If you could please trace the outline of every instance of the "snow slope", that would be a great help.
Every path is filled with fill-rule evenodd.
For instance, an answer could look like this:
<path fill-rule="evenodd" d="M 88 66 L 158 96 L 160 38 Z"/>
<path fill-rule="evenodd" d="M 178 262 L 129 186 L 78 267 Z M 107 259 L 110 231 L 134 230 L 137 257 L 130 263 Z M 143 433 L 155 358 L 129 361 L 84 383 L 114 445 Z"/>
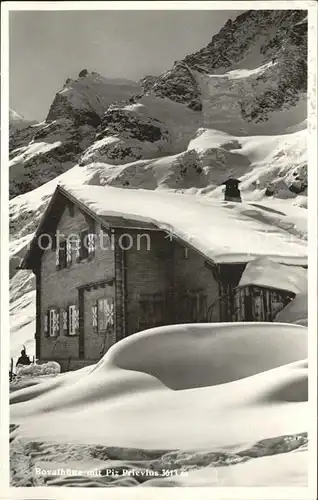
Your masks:
<path fill-rule="evenodd" d="M 81 71 L 76 79 L 68 78 L 55 97 L 44 124 L 39 124 L 39 129 L 33 138 L 32 129 L 23 137 L 19 135 L 12 138 L 12 157 L 16 154 L 15 149 L 37 139 L 54 135 L 62 144 L 43 159 L 43 152 L 39 152 L 39 160 L 34 158 L 21 164 L 21 168 L 10 172 L 11 196 L 21 194 L 36 187 L 69 169 L 78 162 L 83 165 L 95 162 L 124 165 L 139 160 L 160 158 L 185 153 L 198 128 L 224 132 L 234 137 L 253 138 L 250 142 L 261 147 L 267 140 L 274 143 L 278 136 L 278 150 L 262 164 L 262 168 L 253 169 L 253 160 L 235 149 L 244 149 L 244 144 L 235 142 L 233 151 L 207 144 L 202 166 L 199 158 L 194 162 L 196 175 L 185 176 L 183 168 L 174 176 L 174 161 L 166 163 L 167 175 L 156 183 L 157 170 L 155 165 L 146 170 L 144 184 L 141 179 L 143 170 L 140 164 L 136 164 L 139 184 L 178 189 L 214 189 L 218 184 L 218 180 L 234 170 L 236 177 L 246 175 L 244 187 L 250 192 L 264 190 L 269 195 L 294 198 L 299 194 L 306 195 L 307 181 L 307 167 L 305 134 L 299 134 L 306 126 L 307 22 L 305 12 L 300 10 L 276 11 L 255 10 L 240 14 L 235 21 L 228 21 L 207 46 L 175 63 L 173 67 L 158 77 L 144 77 L 139 84 L 128 80 L 108 79 L 95 72 Z M 127 183 L 133 175 L 130 168 L 124 175 L 110 182 Z"/>
<path fill-rule="evenodd" d="M 101 124 L 101 118 L 109 106 L 117 101 L 127 100 L 131 95 L 142 89 L 139 84 L 130 80 L 108 79 L 100 76 L 96 71 L 75 79 L 68 79 L 61 90 L 55 96 L 45 121 L 22 130 L 12 129 L 10 136 L 10 156 L 11 160 L 10 177 L 10 196 L 12 197 L 31 190 L 47 182 L 73 167 L 82 153 L 94 142 L 97 127 Z M 34 151 L 32 155 L 28 154 L 29 150 Z M 25 151 L 25 155 L 21 156 L 21 151 Z M 51 146 L 55 143 L 55 147 Z"/>
<path fill-rule="evenodd" d="M 195 149 L 200 158 L 208 179 L 207 185 L 214 189 L 230 176 L 240 178 L 241 182 L 240 188 L 244 196 L 253 197 L 275 196 L 279 198 L 295 198 L 295 194 L 303 190 L 306 194 L 307 150 L 307 133 L 305 129 L 293 133 L 273 135 L 253 135 L 245 137 L 230 134 L 219 130 L 202 128 L 198 130 L 197 135 L 188 145 L 189 150 Z M 219 189 L 215 189 L 217 194 Z"/>
<path fill-rule="evenodd" d="M 270 88 L 271 79 L 275 69 L 275 64 L 271 62 L 259 67 L 255 66 L 252 70 L 244 69 L 238 69 L 220 74 L 213 74 L 203 75 L 196 72 L 196 77 L 200 86 L 205 127 L 213 128 L 237 135 L 249 135 L 253 134 L 264 135 L 283 134 L 288 128 L 303 122 L 307 116 L 307 104 L 305 91 L 300 97 L 298 103 L 291 107 L 287 106 L 282 110 L 273 110 L 269 112 L 259 120 L 249 122 L 242 112 L 242 103 L 251 103 L 257 93 L 261 93 Z M 259 82 L 261 74 L 264 79 L 261 85 Z"/>
<path fill-rule="evenodd" d="M 143 484 L 146 486 L 164 486 L 169 487 L 173 486 L 194 487 L 206 486 L 227 487 L 247 487 L 251 486 L 266 487 L 270 486 L 273 487 L 301 487 L 307 484 L 308 468 L 308 457 L 305 448 L 298 447 L 295 452 L 281 453 L 277 455 L 260 457 L 255 460 L 242 461 L 229 467 L 220 466 L 216 465 L 199 469 L 193 469 L 183 475 L 177 475 L 173 478 L 151 479 Z M 294 439 L 290 437 L 290 442 L 297 442 L 298 435 Z"/>
<path fill-rule="evenodd" d="M 185 151 L 189 141 L 202 123 L 202 118 L 200 114 L 194 112 L 184 105 L 175 102 L 167 98 L 163 99 L 152 96 L 144 96 L 136 103 L 128 105 L 124 103 L 110 106 L 102 118 L 96 137 L 97 141 L 81 156 L 80 164 L 86 164 L 93 161 L 101 161 L 112 164 L 122 164 L 143 158 L 154 158 Z"/>
<path fill-rule="evenodd" d="M 132 335 L 113 346 L 97 365 L 58 376 L 54 379 L 11 393 L 11 424 L 15 427 L 11 435 L 13 442 L 13 454 L 30 441 L 37 441 L 42 449 L 41 457 L 34 456 L 34 465 L 40 460 L 64 460 L 68 449 L 70 460 L 73 447 L 86 445 L 92 450 L 95 445 L 109 459 L 102 465 L 107 468 L 114 457 L 125 466 L 125 460 L 138 462 L 143 456 L 143 467 L 159 464 L 187 470 L 186 465 L 192 464 L 199 468 L 214 464 L 223 458 L 228 465 L 263 455 L 287 452 L 298 447 L 303 441 L 297 442 L 296 435 L 300 436 L 307 431 L 307 377 L 306 362 L 302 361 L 307 355 L 307 329 L 301 326 L 278 324 L 250 323 L 226 324 L 177 325 L 152 329 Z M 237 484 L 239 477 L 232 474 L 232 465 L 228 471 L 233 484 Z M 82 416 L 74 427 L 74 419 L 80 407 Z M 286 478 L 283 473 L 275 479 L 282 486 Z M 258 476 L 253 481 L 254 486 L 263 479 Z M 242 476 L 241 483 L 248 480 L 246 476 Z M 62 484 L 71 479 L 61 478 Z M 61 425 L 51 425 L 58 420 Z M 215 484 L 213 478 L 207 483 Z"/>

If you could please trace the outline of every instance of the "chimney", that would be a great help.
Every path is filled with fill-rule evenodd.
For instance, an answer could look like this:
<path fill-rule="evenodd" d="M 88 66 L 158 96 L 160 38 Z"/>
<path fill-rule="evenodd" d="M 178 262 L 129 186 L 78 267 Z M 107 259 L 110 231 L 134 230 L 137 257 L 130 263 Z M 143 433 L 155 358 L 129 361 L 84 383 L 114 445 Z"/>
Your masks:
<path fill-rule="evenodd" d="M 237 202 L 241 203 L 242 202 L 240 190 L 238 186 L 241 181 L 237 179 L 233 178 L 229 178 L 228 180 L 222 183 L 222 185 L 225 185 L 225 188 L 224 201 L 228 201 Z"/>

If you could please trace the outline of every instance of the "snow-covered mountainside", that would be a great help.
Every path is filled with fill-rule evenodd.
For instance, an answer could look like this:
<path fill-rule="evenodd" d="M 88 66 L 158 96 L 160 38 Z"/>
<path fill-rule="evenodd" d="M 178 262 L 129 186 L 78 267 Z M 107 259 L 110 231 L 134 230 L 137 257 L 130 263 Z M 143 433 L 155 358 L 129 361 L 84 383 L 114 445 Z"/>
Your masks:
<path fill-rule="evenodd" d="M 127 80 L 109 80 L 95 72 L 81 71 L 76 79 L 68 79 L 57 93 L 44 122 L 11 134 L 10 143 L 12 166 L 10 170 L 10 193 L 12 197 L 35 188 L 69 169 L 77 163 L 85 164 L 97 161 L 107 164 L 123 164 L 143 159 L 163 157 L 184 152 L 199 129 L 218 130 L 233 136 L 254 136 L 290 134 L 306 128 L 307 30 L 306 11 L 268 11 L 246 11 L 234 21 L 229 20 L 207 46 L 175 63 L 171 69 L 158 77 L 148 75 L 138 83 Z M 299 182 L 293 183 L 292 191 L 301 192 L 306 188 L 306 159 L 299 164 L 289 163 Z M 267 183 L 285 180 L 285 173 L 268 178 Z M 224 148 L 217 144 L 221 157 Z M 215 163 L 211 157 L 210 167 L 214 169 Z M 36 155 L 33 149 L 35 142 L 38 146 Z M 207 179 L 206 185 L 216 185 Z"/>
<path fill-rule="evenodd" d="M 167 190 L 222 199 L 221 183 L 231 176 L 240 178 L 243 201 L 257 202 L 282 212 L 288 220 L 289 227 L 303 239 L 306 227 L 299 232 L 298 222 L 306 219 L 307 195 L 306 95 L 307 69 L 307 12 L 299 10 L 246 11 L 233 21 L 229 20 L 207 46 L 175 63 L 171 69 L 158 76 L 145 76 L 139 83 L 128 80 L 108 79 L 93 71 L 82 70 L 76 79 L 68 78 L 56 95 L 44 121 L 21 127 L 13 126 L 22 122 L 20 117 L 10 112 L 10 201 L 12 321 L 15 338 L 31 339 L 34 331 L 33 317 L 34 313 L 33 280 L 26 272 L 15 274 L 16 268 L 56 185 L 79 186 L 84 184 L 153 190 Z M 27 278 L 27 294 L 23 284 Z M 23 309 L 24 316 L 17 315 Z"/>
<path fill-rule="evenodd" d="M 37 121 L 33 120 L 26 120 L 23 116 L 19 114 L 15 111 L 9 108 L 9 147 L 10 151 L 12 151 L 19 147 L 21 144 L 25 144 L 29 142 L 32 138 L 34 133 L 34 126 L 37 125 Z"/>
<path fill-rule="evenodd" d="M 95 72 L 89 73 L 85 69 L 76 80 L 67 79 L 62 89 L 57 92 L 45 121 L 14 132 L 10 136 L 10 193 L 11 197 L 30 191 L 66 171 L 76 164 L 80 156 L 94 141 L 97 127 L 100 123 L 103 115 L 110 105 L 115 102 L 127 99 L 131 94 L 140 90 L 140 85 L 129 80 L 107 79 Z"/>

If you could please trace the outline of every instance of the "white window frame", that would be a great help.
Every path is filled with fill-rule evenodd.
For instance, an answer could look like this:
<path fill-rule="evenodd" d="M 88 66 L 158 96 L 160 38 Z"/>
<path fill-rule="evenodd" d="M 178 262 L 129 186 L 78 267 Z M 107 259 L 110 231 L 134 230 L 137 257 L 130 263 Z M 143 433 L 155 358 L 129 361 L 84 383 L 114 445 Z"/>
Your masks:
<path fill-rule="evenodd" d="M 68 335 L 72 336 L 77 334 L 78 320 L 78 310 L 76 305 L 70 305 L 68 308 L 68 319 L 69 317 L 68 326 Z"/>
<path fill-rule="evenodd" d="M 50 308 L 48 312 L 48 332 L 50 337 L 54 337 L 58 335 L 58 330 L 59 332 L 58 325 L 58 314 L 57 309 L 53 308 Z"/>

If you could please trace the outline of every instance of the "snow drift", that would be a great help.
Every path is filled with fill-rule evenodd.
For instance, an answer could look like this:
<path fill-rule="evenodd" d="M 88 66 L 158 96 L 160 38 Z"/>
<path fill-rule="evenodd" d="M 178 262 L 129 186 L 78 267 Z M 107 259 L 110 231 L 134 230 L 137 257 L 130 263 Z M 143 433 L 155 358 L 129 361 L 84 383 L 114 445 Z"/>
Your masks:
<path fill-rule="evenodd" d="M 46 362 L 48 363 L 39 364 L 33 363 L 29 365 L 24 366 L 19 364 L 16 371 L 16 375 L 20 377 L 34 377 L 46 375 L 55 375 L 60 373 L 61 369 L 60 365 L 56 361 Z"/>
<path fill-rule="evenodd" d="M 142 467 L 176 467 L 182 470 L 199 469 L 222 462 L 229 467 L 229 472 L 233 484 L 238 484 L 239 478 L 232 474 L 232 466 L 244 459 L 289 451 L 300 445 L 295 436 L 303 435 L 307 430 L 307 365 L 304 360 L 307 355 L 307 329 L 300 326 L 280 324 L 218 324 L 184 325 L 157 328 L 132 335 L 113 346 L 97 365 L 61 375 L 30 387 L 13 392 L 11 396 L 11 417 L 13 454 L 19 453 L 31 441 L 40 443 L 41 456 L 35 455 L 35 465 L 42 459 L 50 469 L 49 462 L 58 459 L 59 463 L 82 460 L 89 450 L 95 450 L 94 456 L 104 456 L 98 467 L 126 467 L 125 462 L 136 468 L 142 458 Z M 78 480 L 65 477 L 54 480 L 63 485 Z M 215 484 L 213 479 L 194 478 L 193 480 L 211 485 Z M 284 486 L 285 477 L 283 472 L 275 481 Z M 257 485 L 262 479 L 258 476 L 252 484 Z M 91 454 L 90 468 L 95 467 Z M 79 408 L 82 419 L 77 419 Z"/>
<path fill-rule="evenodd" d="M 289 402 L 292 408 L 296 401 L 306 401 L 306 380 L 303 363 L 296 370 L 289 365 L 307 357 L 307 331 L 305 327 L 283 324 L 239 323 L 228 324 L 179 325 L 157 328 L 135 334 L 115 344 L 105 355 L 98 364 L 78 372 L 63 374 L 52 382 L 45 383 L 16 392 L 11 396 L 12 410 L 11 416 L 12 422 L 25 423 L 26 436 L 52 438 L 49 422 L 57 418 L 63 420 L 63 426 L 54 431 L 54 439 L 119 446 L 145 447 L 150 449 L 203 447 L 230 444 L 240 446 L 249 435 L 259 439 L 283 430 L 304 431 L 303 422 L 289 418 L 289 424 L 282 419 L 288 406 L 281 404 Z M 241 422 L 248 409 L 254 416 L 266 407 L 270 424 L 279 428 L 270 428 L 263 417 L 252 431 L 248 422 L 258 420 L 250 415 L 245 425 Z M 79 407 L 86 416 L 74 429 L 69 427 L 72 417 Z M 242 433 L 237 424 L 230 431 L 236 417 L 243 426 Z M 223 421 L 217 433 L 216 422 L 223 416 Z M 300 405 L 294 408 L 299 417 L 302 411 Z M 168 418 L 171 429 L 164 430 Z M 215 422 L 211 425 L 210 415 L 214 415 Z M 192 429 L 195 421 L 198 429 Z M 144 413 L 148 418 L 139 418 Z M 93 429 L 100 429 L 96 435 Z M 87 417 L 91 423 L 87 427 Z M 157 433 L 152 434 L 155 426 Z M 226 412 L 230 404 L 231 411 Z M 291 367 L 278 368 L 286 365 Z"/>

